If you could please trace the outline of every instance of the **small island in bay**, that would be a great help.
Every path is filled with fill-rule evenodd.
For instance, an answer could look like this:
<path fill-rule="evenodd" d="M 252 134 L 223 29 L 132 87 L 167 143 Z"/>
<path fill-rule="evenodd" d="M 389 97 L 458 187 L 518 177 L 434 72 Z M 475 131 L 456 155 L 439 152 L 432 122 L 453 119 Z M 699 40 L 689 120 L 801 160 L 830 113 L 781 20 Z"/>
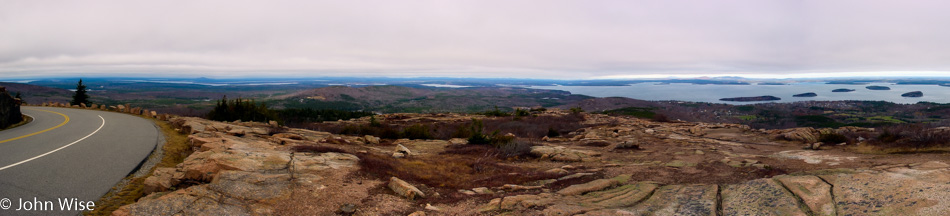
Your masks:
<path fill-rule="evenodd" d="M 854 89 L 847 89 L 841 88 L 843 89 L 835 89 L 831 91 L 833 92 L 852 92 L 856 90 Z"/>
<path fill-rule="evenodd" d="M 722 98 L 719 100 L 724 101 L 745 102 L 766 101 L 770 101 L 781 100 L 781 98 L 773 96 L 760 96 L 756 97 L 744 97 L 726 98 Z"/>
<path fill-rule="evenodd" d="M 866 88 L 870 90 L 891 90 L 891 88 L 884 86 L 867 86 Z"/>
<path fill-rule="evenodd" d="M 923 95 L 924 94 L 920 91 L 915 91 L 911 92 L 905 93 L 900 96 L 904 97 L 922 97 Z"/>
<path fill-rule="evenodd" d="M 761 83 L 757 83 L 757 85 L 787 85 L 789 84 L 777 82 L 763 82 Z"/>
<path fill-rule="evenodd" d="M 793 97 L 814 97 L 819 96 L 816 93 L 812 92 L 807 92 L 809 93 L 805 93 L 793 95 Z"/>

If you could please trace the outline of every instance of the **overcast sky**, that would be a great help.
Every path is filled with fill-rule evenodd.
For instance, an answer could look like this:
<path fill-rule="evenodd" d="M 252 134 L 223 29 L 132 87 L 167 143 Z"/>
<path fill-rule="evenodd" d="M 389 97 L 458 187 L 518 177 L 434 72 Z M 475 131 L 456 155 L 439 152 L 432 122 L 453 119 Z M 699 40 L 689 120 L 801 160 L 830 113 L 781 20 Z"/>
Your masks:
<path fill-rule="evenodd" d="M 47 76 L 141 76 L 220 77 L 251 76 L 282 77 L 362 76 L 493 77 L 551 78 L 565 79 L 726 75 L 769 77 L 864 75 L 950 76 L 950 1 L 873 1 L 869 0 L 761 1 L 629 0 L 607 1 L 514 0 L 352 1 L 278 1 L 203 0 L 105 1 L 0 0 L 0 78 Z"/>

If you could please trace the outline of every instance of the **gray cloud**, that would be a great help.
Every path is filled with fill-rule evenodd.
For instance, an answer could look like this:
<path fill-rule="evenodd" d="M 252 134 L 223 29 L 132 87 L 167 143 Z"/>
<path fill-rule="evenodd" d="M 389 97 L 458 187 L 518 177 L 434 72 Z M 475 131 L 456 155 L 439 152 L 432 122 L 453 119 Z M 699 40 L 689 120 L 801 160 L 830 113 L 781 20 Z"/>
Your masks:
<path fill-rule="evenodd" d="M 758 1 L 743 0 L 701 1 L 674 0 L 652 1 L 568 1 L 564 0 L 510 1 L 120 1 L 22 1 L 4 1 L 0 11 L 0 77 L 75 75 L 82 76 L 109 75 L 216 76 L 220 77 L 261 75 L 298 76 L 420 76 L 567 78 L 618 77 L 658 74 L 774 74 L 897 71 L 932 71 L 950 71 L 950 28 L 946 28 L 950 15 L 941 10 L 950 5 L 942 1 Z"/>

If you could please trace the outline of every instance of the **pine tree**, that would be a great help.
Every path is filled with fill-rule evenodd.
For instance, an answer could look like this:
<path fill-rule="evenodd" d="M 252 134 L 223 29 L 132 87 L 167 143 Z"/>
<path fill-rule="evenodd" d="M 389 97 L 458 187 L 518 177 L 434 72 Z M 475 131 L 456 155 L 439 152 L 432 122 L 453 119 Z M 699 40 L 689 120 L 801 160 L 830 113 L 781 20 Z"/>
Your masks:
<path fill-rule="evenodd" d="M 21 104 L 24 104 L 25 106 L 26 102 L 22 99 L 20 92 L 16 92 L 15 96 L 14 98 L 19 100 Z"/>
<path fill-rule="evenodd" d="M 87 94 L 86 86 L 82 84 L 82 79 L 80 79 L 77 85 L 75 93 L 73 97 L 73 100 L 69 103 L 72 105 L 79 105 L 82 103 L 89 104 L 89 100 L 88 102 L 89 97 Z"/>

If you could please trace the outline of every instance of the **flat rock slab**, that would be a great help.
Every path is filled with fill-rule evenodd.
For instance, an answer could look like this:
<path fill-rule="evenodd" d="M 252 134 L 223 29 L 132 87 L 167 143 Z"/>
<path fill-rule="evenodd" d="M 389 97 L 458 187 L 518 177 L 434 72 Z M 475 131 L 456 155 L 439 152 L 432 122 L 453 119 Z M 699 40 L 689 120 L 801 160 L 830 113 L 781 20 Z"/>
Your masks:
<path fill-rule="evenodd" d="M 797 199 L 793 194 L 785 189 L 782 185 L 771 179 L 757 179 L 740 184 L 725 186 L 721 193 L 722 197 L 723 215 L 799 215 L 803 216 L 807 215 L 799 206 Z"/>
<path fill-rule="evenodd" d="M 706 215 L 711 216 L 716 215 L 717 195 L 719 188 L 717 185 L 704 185 L 699 184 L 695 185 L 669 185 L 661 187 L 654 192 L 653 196 L 636 207 L 617 212 L 619 213 L 634 215 Z"/>
<path fill-rule="evenodd" d="M 658 186 L 657 184 L 648 182 L 637 182 L 639 183 L 624 185 L 613 189 L 589 193 L 583 196 L 582 200 L 580 202 L 588 206 L 595 206 L 603 208 L 617 208 L 633 206 L 649 197 Z"/>
<path fill-rule="evenodd" d="M 620 182 L 616 180 L 612 179 L 599 179 L 587 183 L 575 185 L 570 186 L 559 191 L 557 193 L 564 196 L 579 195 L 590 192 L 597 191 L 612 187 L 620 184 Z"/>
<path fill-rule="evenodd" d="M 941 180 L 933 179 L 933 175 L 918 175 L 922 178 L 900 173 L 884 172 L 874 173 L 840 174 L 829 179 L 834 186 L 834 191 L 838 215 L 946 215 L 950 210 L 950 180 L 946 179 Z M 938 169 L 933 172 L 940 172 Z"/>
<path fill-rule="evenodd" d="M 815 176 L 779 176 L 774 178 L 776 180 L 783 184 L 789 190 L 804 202 L 814 215 L 836 215 L 836 210 L 831 192 L 832 186 Z"/>

